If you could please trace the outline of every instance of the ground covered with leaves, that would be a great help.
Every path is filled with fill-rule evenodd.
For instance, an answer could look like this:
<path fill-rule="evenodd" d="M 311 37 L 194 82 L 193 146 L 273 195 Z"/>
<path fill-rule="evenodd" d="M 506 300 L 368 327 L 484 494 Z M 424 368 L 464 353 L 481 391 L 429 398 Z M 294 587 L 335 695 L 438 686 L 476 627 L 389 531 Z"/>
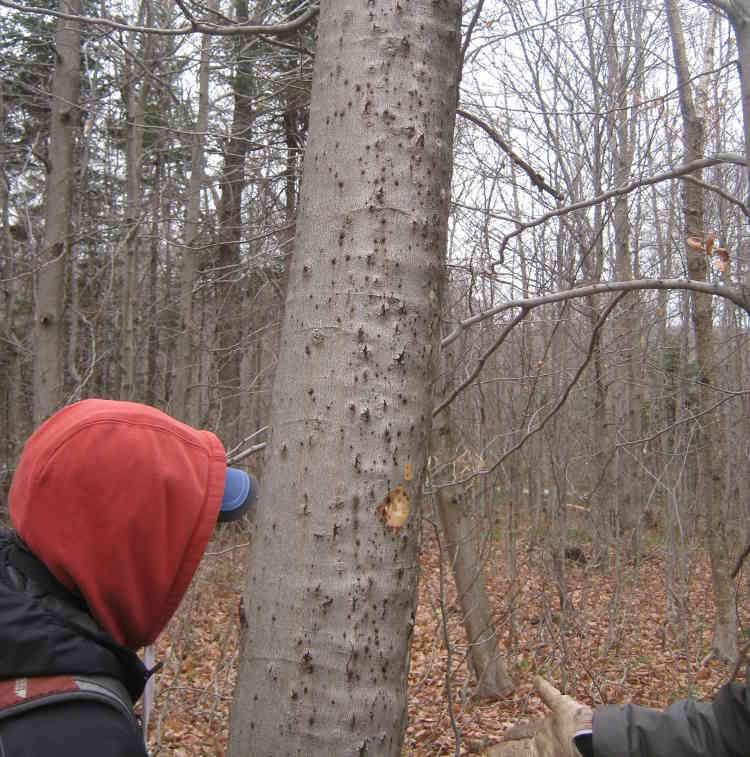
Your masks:
<path fill-rule="evenodd" d="M 631 701 L 648 706 L 663 707 L 683 696 L 709 697 L 728 679 L 732 666 L 718 661 L 710 655 L 713 606 L 707 558 L 698 547 L 687 551 L 681 576 L 665 579 L 666 547 L 655 537 L 639 548 L 637 555 L 611 556 L 609 565 L 595 565 L 589 545 L 582 545 L 581 559 L 565 561 L 569 606 L 563 614 L 545 546 L 520 539 L 517 545 L 517 579 L 512 585 L 504 571 L 505 547 L 499 540 L 485 568 L 501 651 L 506 658 L 516 691 L 501 701 L 476 700 L 455 588 L 448 568 L 443 571 L 443 604 L 441 598 L 440 550 L 431 529 L 425 526 L 419 605 L 413 637 L 409 692 L 409 720 L 403 755 L 453 755 L 459 739 L 461 754 L 482 754 L 514 723 L 543 716 L 543 707 L 531 688 L 534 674 L 540 673 L 578 699 L 593 704 Z M 157 677 L 149 726 L 149 746 L 153 755 L 223 755 L 226 748 L 229 714 L 236 674 L 238 650 L 238 610 L 248 550 L 248 534 L 239 527 L 232 527 L 213 541 L 184 603 L 159 642 L 155 657 L 165 663 Z M 749 580 L 742 572 L 737 580 L 740 642 L 750 638 Z M 447 705 L 446 680 L 451 681 L 452 717 Z M 444 624 L 450 640 L 450 655 L 446 649 Z M 618 588 L 612 575 L 621 576 Z M 445 675 L 450 657 L 450 677 Z"/>

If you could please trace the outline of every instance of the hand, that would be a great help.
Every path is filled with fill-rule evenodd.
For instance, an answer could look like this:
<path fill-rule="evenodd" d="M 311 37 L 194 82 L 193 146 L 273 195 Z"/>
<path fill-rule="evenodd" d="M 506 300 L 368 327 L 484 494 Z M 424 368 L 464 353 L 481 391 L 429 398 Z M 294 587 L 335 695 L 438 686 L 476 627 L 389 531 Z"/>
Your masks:
<path fill-rule="evenodd" d="M 503 743 L 492 748 L 489 753 L 490 757 L 582 757 L 572 740 L 578 732 L 591 730 L 593 714 L 592 709 L 575 701 L 570 697 L 562 694 L 544 679 L 536 676 L 534 685 L 542 700 L 552 712 L 545 719 L 513 727 L 506 735 Z"/>
<path fill-rule="evenodd" d="M 592 731 L 593 709 L 579 703 L 567 695 L 563 695 L 543 678 L 536 676 L 534 683 L 535 687 L 541 698 L 552 712 L 543 722 L 542 726 L 533 741 L 538 757 L 579 757 L 580 753 L 573 743 L 574 736 L 581 731 Z"/>

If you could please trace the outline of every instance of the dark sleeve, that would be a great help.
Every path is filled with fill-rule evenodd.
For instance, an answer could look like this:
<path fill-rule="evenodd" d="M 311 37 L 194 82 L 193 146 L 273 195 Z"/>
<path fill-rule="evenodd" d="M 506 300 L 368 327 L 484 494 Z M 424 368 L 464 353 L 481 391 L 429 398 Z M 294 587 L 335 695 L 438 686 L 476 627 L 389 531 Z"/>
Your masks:
<path fill-rule="evenodd" d="M 738 684 L 725 685 L 719 692 L 714 700 L 713 706 L 720 732 L 727 746 L 728 754 L 733 755 L 746 755 L 750 753 L 750 678 L 745 686 Z"/>
<path fill-rule="evenodd" d="M 677 702 L 664 711 L 629 705 L 596 707 L 594 715 L 593 726 L 593 744 L 595 757 L 667 757 L 673 755 L 684 757 L 743 757 L 750 754 L 750 716 L 747 688 L 738 684 L 723 686 L 713 703 L 688 699 Z"/>
<path fill-rule="evenodd" d="M 38 757 L 149 757 L 140 733 L 130 721 L 114 708 L 97 702 L 67 702 L 38 708 L 30 712 L 0 722 L 0 756 L 4 753 L 10 757 L 14 755 L 31 755 Z"/>

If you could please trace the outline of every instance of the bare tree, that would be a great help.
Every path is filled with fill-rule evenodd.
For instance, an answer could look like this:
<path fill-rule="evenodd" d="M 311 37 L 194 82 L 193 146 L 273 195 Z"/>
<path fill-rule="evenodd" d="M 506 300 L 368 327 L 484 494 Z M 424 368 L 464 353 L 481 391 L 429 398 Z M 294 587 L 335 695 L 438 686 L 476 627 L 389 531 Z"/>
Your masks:
<path fill-rule="evenodd" d="M 177 342 L 176 369 L 173 404 L 173 411 L 176 417 L 193 422 L 197 419 L 197 392 L 190 391 L 196 372 L 196 361 L 194 356 L 196 328 L 194 320 L 194 290 L 200 257 L 200 206 L 204 175 L 204 145 L 208 122 L 209 100 L 209 72 L 211 37 L 205 34 L 202 38 L 199 71 L 199 99 L 196 128 L 191 141 L 191 170 L 184 233 L 184 245 L 180 265 L 180 326 Z"/>
<path fill-rule="evenodd" d="M 56 61 L 52 93 L 53 99 L 47 159 L 47 181 L 45 193 L 45 226 L 38 271 L 36 279 L 34 394 L 34 420 L 37 424 L 57 409 L 62 398 L 64 375 L 64 312 L 65 270 L 71 242 L 71 207 L 73 187 L 75 179 L 73 157 L 76 130 L 80 122 L 79 112 L 81 27 L 77 21 L 58 19 L 55 37 Z M 60 11 L 79 15 L 82 10 L 82 0 L 60 0 Z"/>
<path fill-rule="evenodd" d="M 731 555 L 723 508 L 725 494 L 721 460 L 723 446 L 722 425 L 715 419 L 707 419 L 703 425 L 703 446 L 701 455 L 704 483 L 703 493 L 714 600 L 716 607 L 713 641 L 713 648 L 722 659 L 734 660 L 737 652 L 737 626 L 736 605 L 733 588 L 729 575 Z M 680 104 L 683 120 L 683 141 L 687 161 L 702 157 L 705 148 L 704 109 L 697 107 L 693 95 L 683 31 L 675 0 L 666 0 L 666 7 L 680 92 Z M 700 409 L 705 410 L 715 402 L 718 375 L 714 334 L 712 297 L 693 293 L 691 314 L 695 336 L 700 388 Z M 683 185 L 683 205 L 688 273 L 691 279 L 705 281 L 708 270 L 706 248 L 711 251 L 710 235 L 705 228 L 704 191 L 701 185 L 687 180 Z M 704 66 L 711 63 L 715 24 L 708 29 Z"/>
<path fill-rule="evenodd" d="M 246 183 L 246 157 L 250 148 L 254 118 L 253 101 L 256 86 L 251 59 L 243 52 L 247 39 L 237 36 L 234 41 L 235 56 L 232 83 L 233 110 L 230 131 L 224 147 L 224 164 L 220 181 L 221 195 L 218 210 L 219 229 L 217 293 L 218 311 L 217 315 L 218 373 L 219 389 L 217 395 L 227 429 L 234 427 L 229 437 L 235 439 L 240 429 L 236 428 L 241 421 L 240 379 L 242 308 L 242 287 L 248 284 L 241 275 L 240 243 L 242 228 L 242 197 Z M 244 25 L 248 19 L 248 0 L 234 0 L 237 22 Z"/>

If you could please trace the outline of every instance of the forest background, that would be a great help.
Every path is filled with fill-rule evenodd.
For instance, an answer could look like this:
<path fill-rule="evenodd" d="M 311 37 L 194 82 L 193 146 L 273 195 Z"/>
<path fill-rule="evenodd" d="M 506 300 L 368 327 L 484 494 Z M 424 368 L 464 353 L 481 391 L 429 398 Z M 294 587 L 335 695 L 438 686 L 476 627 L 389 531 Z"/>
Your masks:
<path fill-rule="evenodd" d="M 156 754 L 242 753 L 252 736 L 267 746 L 283 717 L 311 754 L 345 753 L 344 743 L 326 741 L 343 709 L 298 702 L 295 687 L 323 675 L 311 661 L 328 652 L 356 712 L 370 711 L 373 730 L 355 718 L 346 741 L 374 754 L 480 752 L 514 720 L 540 711 L 529 691 L 536 670 L 587 702 L 634 700 L 657 706 L 689 694 L 708 695 L 737 669 L 750 640 L 749 573 L 739 562 L 750 537 L 748 388 L 747 132 L 750 103 L 739 63 L 750 55 L 750 8 L 744 0 L 691 3 L 595 2 L 339 2 L 180 0 L 98 3 L 86 0 L 18 4 L 0 0 L 0 419 L 0 508 L 24 441 L 37 423 L 64 404 L 92 395 L 146 402 L 221 436 L 233 464 L 248 466 L 263 482 L 257 518 L 219 533 L 182 608 L 155 652 L 168 663 L 156 686 L 149 741 Z M 278 675 L 290 690 L 256 717 L 249 702 L 269 685 L 251 674 L 283 627 L 290 637 L 305 626 L 303 662 Z M 352 629 L 342 648 L 320 631 L 327 625 Z M 372 56 L 363 62 L 346 36 L 352 27 Z M 338 556 L 332 573 L 315 561 L 322 548 Z M 336 552 L 337 535 L 351 533 L 356 549 Z M 366 316 L 351 305 L 352 293 L 370 304 Z M 376 656 L 383 675 L 362 680 Z M 340 405 L 340 441 L 328 416 Z M 316 712 L 303 728 L 298 713 Z M 298 598 L 282 609 L 279 594 Z"/>

